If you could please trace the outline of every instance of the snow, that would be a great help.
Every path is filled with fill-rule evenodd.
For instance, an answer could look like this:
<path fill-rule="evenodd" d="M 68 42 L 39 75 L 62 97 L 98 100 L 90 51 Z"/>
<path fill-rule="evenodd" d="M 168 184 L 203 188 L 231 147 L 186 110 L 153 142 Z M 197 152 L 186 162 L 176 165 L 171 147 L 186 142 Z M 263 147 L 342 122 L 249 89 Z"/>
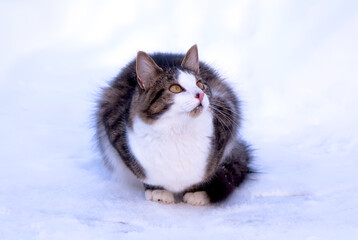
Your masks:
<path fill-rule="evenodd" d="M 342 1 L 257 0 L 229 1 L 68 1 L 0 1 L 0 235 L 2 239 L 180 239 L 187 237 L 197 239 L 355 239 L 358 235 L 358 126 L 358 113 L 356 105 L 358 101 L 358 2 L 346 0 Z M 184 204 L 162 205 L 146 201 L 140 184 L 113 179 L 103 166 L 92 140 L 94 103 L 100 87 L 113 78 L 124 64 L 133 58 L 138 50 L 155 51 L 186 52 L 194 43 L 198 44 L 200 57 L 217 68 L 240 94 L 243 102 L 244 121 L 242 135 L 254 146 L 255 167 L 260 171 L 227 201 L 219 205 L 195 207 Z"/>

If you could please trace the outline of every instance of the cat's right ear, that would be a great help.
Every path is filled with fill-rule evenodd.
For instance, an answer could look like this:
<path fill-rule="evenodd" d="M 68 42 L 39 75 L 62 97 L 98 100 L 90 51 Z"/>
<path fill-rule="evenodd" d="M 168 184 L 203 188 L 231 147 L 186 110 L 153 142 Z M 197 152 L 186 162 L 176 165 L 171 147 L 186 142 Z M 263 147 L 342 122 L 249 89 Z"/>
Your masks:
<path fill-rule="evenodd" d="M 140 87 L 144 90 L 148 90 L 152 85 L 154 81 L 158 76 L 160 74 L 163 72 L 163 69 L 159 67 L 149 55 L 144 52 L 140 51 L 137 53 L 136 64 L 136 68 L 137 80 Z"/>

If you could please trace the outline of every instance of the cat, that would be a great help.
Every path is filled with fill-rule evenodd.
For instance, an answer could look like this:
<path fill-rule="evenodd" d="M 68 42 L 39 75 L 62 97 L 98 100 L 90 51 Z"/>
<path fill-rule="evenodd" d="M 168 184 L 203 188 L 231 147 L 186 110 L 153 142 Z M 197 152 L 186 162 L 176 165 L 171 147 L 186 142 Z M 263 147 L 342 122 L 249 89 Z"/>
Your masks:
<path fill-rule="evenodd" d="M 98 145 L 107 166 L 114 170 L 123 167 L 123 163 L 144 185 L 146 200 L 169 204 L 180 200 L 192 205 L 204 205 L 223 201 L 247 178 L 248 174 L 252 172 L 249 166 L 252 158 L 249 146 L 238 137 L 241 117 L 239 109 L 239 101 L 233 90 L 228 86 L 215 70 L 205 63 L 199 61 L 197 44 L 190 48 L 186 54 L 158 53 L 149 55 L 139 50 L 135 59 L 122 69 L 119 74 L 104 91 L 98 102 L 98 107 L 96 113 L 96 133 Z"/>

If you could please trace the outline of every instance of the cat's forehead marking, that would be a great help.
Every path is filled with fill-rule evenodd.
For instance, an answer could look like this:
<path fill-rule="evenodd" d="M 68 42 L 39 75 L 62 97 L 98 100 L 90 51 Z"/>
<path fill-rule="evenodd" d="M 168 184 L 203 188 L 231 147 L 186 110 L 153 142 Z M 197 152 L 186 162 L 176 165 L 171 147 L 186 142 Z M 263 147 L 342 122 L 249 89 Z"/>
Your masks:
<path fill-rule="evenodd" d="M 198 89 L 198 87 L 196 85 L 196 79 L 194 75 L 187 72 L 179 71 L 178 80 L 179 84 L 187 90 L 187 91 L 192 92 L 197 91 Z"/>

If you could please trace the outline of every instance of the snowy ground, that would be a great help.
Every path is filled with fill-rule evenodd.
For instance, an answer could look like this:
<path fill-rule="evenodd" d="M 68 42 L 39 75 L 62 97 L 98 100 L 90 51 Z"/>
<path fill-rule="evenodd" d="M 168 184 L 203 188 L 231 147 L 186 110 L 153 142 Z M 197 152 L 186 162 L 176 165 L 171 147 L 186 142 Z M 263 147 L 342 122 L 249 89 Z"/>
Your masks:
<path fill-rule="evenodd" d="M 358 1 L 267 1 L 263 0 L 249 1 L 80 1 L 2 1 L 0 8 L 0 239 L 181 239 L 188 237 L 199 239 L 358 239 L 358 110 Z M 243 108 L 245 120 L 241 134 L 254 145 L 256 158 L 255 165 L 261 173 L 235 193 L 227 202 L 216 206 L 196 207 L 180 204 L 166 206 L 145 201 L 140 187 L 113 180 L 103 167 L 91 141 L 93 132 L 91 115 L 98 89 L 114 76 L 125 63 L 134 57 L 138 50 L 185 52 L 193 43 L 198 43 L 200 58 L 212 64 L 231 82 L 244 101 Z"/>

